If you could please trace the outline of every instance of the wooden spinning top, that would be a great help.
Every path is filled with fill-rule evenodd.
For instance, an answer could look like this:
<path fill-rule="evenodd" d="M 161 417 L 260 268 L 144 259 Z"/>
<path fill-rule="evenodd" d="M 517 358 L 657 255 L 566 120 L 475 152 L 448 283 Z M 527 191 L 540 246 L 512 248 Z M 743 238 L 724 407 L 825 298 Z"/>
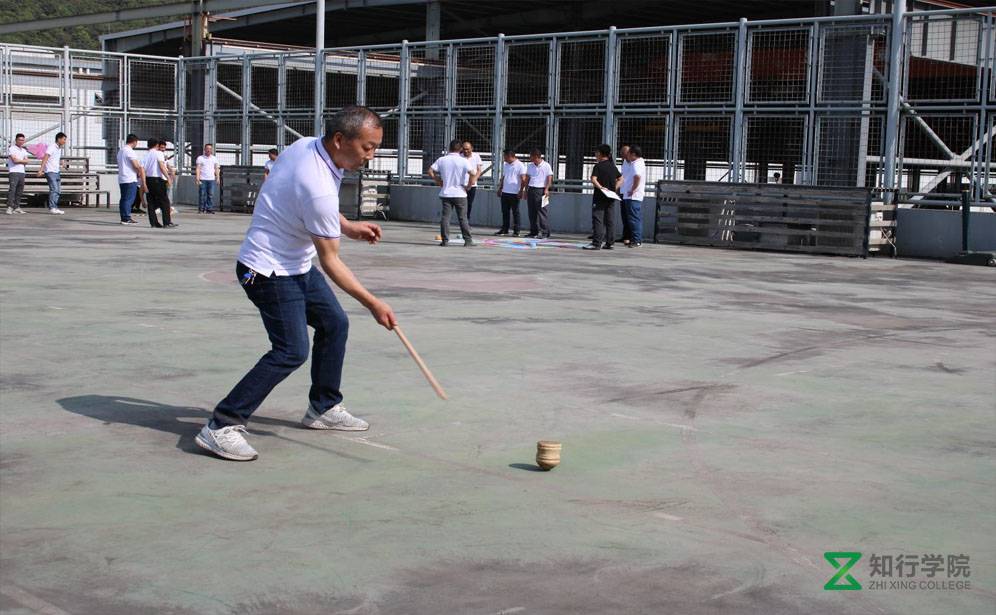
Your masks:
<path fill-rule="evenodd" d="M 543 470 L 548 471 L 560 464 L 561 450 L 562 446 L 560 442 L 550 441 L 539 441 L 537 444 L 537 450 L 536 463 Z"/>

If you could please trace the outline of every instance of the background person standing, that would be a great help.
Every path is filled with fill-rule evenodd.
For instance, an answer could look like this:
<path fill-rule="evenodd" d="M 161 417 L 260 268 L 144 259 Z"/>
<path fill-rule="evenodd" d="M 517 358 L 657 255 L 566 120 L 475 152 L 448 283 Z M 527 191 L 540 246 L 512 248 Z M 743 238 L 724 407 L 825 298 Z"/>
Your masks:
<path fill-rule="evenodd" d="M 213 144 L 205 144 L 203 154 L 196 159 L 196 182 L 198 187 L 199 201 L 198 213 L 205 213 L 214 214 L 213 205 L 213 193 L 215 185 L 219 178 L 220 166 L 217 158 L 213 153 Z"/>
<path fill-rule="evenodd" d="M 23 193 L 26 171 L 25 165 L 29 162 L 28 157 L 29 152 L 24 148 L 25 134 L 18 133 L 13 144 L 8 147 L 7 156 L 8 179 L 9 183 L 6 214 L 25 214 L 19 204 Z"/>
<path fill-rule="evenodd" d="M 62 148 L 67 140 L 67 135 L 60 131 L 55 138 L 55 143 L 48 145 L 41 163 L 41 167 L 37 173 L 38 177 L 45 176 L 49 189 L 48 208 L 50 214 L 62 215 L 66 213 L 57 206 L 61 195 L 61 166 Z"/>
<path fill-rule="evenodd" d="M 138 142 L 138 137 L 133 134 L 127 134 L 125 145 L 119 149 L 117 156 L 118 178 L 120 193 L 119 211 L 122 225 L 137 224 L 131 215 L 132 207 L 139 193 L 140 186 L 142 193 L 147 192 L 147 187 L 144 169 L 140 163 L 138 155 L 133 149 Z"/>
<path fill-rule="evenodd" d="M 611 158 L 612 148 L 607 144 L 601 144 L 596 149 L 595 153 L 596 163 L 593 169 L 591 179 L 594 189 L 593 193 L 592 212 L 593 236 L 592 243 L 582 248 L 588 250 L 613 249 L 614 211 L 614 203 L 619 199 L 614 199 L 603 192 L 603 188 L 611 192 L 617 190 L 621 179 L 621 175 Z"/>
<path fill-rule="evenodd" d="M 479 154 L 473 151 L 473 144 L 469 141 L 463 141 L 461 153 L 466 158 L 474 165 L 474 169 L 475 177 L 479 178 L 482 172 L 483 162 Z M 477 189 L 476 185 L 472 185 L 467 191 L 467 217 L 469 222 L 473 204 L 475 198 Z"/>
<path fill-rule="evenodd" d="M 622 240 L 624 244 L 628 245 L 631 239 L 632 233 L 630 222 L 626 214 L 625 204 L 621 205 L 622 235 Z M 625 179 L 630 164 L 629 159 L 630 146 L 624 143 L 619 149 L 621 164 L 620 169 L 625 181 Z"/>
<path fill-rule="evenodd" d="M 527 182 L 527 203 L 530 226 L 530 232 L 526 237 L 532 238 L 541 237 L 549 238 L 550 234 L 549 228 L 547 207 L 543 206 L 544 198 L 549 198 L 549 190 L 552 183 L 552 168 L 543 158 L 539 149 L 533 149 L 530 155 L 531 162 L 526 166 Z"/>
<path fill-rule="evenodd" d="M 429 169 L 429 175 L 441 189 L 439 195 L 442 205 L 442 214 L 440 226 L 441 247 L 449 244 L 449 223 L 452 209 L 456 209 L 465 247 L 474 246 L 468 219 L 467 204 L 467 192 L 476 182 L 476 169 L 471 160 L 461 154 L 461 140 L 453 139 L 449 147 L 449 153 L 436 160 Z"/>
<path fill-rule="evenodd" d="M 520 219 L 519 202 L 524 197 L 525 187 L 527 179 L 525 165 L 517 158 L 512 150 L 506 148 L 503 152 L 504 159 L 501 176 L 498 183 L 498 194 L 500 198 L 502 213 L 502 227 L 495 235 L 504 236 L 509 234 L 510 222 L 510 216 L 512 220 L 513 236 L 519 236 L 520 230 Z"/>
<path fill-rule="evenodd" d="M 150 224 L 153 228 L 175 228 L 176 226 L 171 222 L 168 192 L 170 173 L 165 161 L 165 156 L 161 148 L 165 148 L 165 141 L 155 138 L 147 140 L 148 150 L 142 161 L 142 165 L 145 172 L 148 189 L 148 198 L 147 207 Z M 162 213 L 163 222 L 161 225 L 155 212 L 158 208 Z"/>
<path fill-rule="evenodd" d="M 622 171 L 623 180 L 621 189 L 622 203 L 622 216 L 624 221 L 628 221 L 630 232 L 628 247 L 638 247 L 642 245 L 642 202 L 645 196 L 646 176 L 646 164 L 642 157 L 642 149 L 636 145 L 629 147 L 627 153 L 628 160 Z"/>

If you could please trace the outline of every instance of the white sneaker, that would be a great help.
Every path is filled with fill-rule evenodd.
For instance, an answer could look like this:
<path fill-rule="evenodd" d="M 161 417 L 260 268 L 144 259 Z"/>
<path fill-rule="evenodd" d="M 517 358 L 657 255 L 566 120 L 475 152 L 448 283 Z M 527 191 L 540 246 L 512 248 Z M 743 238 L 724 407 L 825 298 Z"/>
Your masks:
<path fill-rule="evenodd" d="M 7 215 L 12 215 L 14 212 L 13 208 L 9 207 L 7 207 L 6 212 Z"/>
<path fill-rule="evenodd" d="M 16 214 L 26 214 L 26 212 L 21 208 L 19 207 L 14 210 L 15 215 Z"/>
<path fill-rule="evenodd" d="M 369 424 L 365 421 L 353 416 L 340 405 L 337 405 L 323 414 L 316 413 L 313 408 L 309 407 L 302 421 L 303 426 L 313 429 L 326 430 L 359 431 L 364 431 L 369 429 Z"/>
<path fill-rule="evenodd" d="M 58 215 L 63 215 L 65 212 L 62 210 L 57 208 L 53 208 L 49 210 L 50 215 L 51 214 Z"/>
<path fill-rule="evenodd" d="M 222 458 L 239 461 L 247 461 L 256 459 L 258 455 L 257 451 L 250 446 L 243 435 L 246 431 L 245 427 L 241 425 L 228 426 L 217 429 L 210 429 L 209 424 L 204 426 L 195 438 L 196 445 Z"/>

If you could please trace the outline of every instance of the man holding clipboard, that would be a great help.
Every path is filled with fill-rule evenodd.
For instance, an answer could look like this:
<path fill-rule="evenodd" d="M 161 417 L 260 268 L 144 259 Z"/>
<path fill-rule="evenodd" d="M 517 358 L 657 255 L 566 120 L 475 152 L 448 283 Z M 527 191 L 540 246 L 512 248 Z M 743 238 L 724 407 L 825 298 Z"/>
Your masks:
<path fill-rule="evenodd" d="M 592 214 L 593 234 L 592 243 L 582 248 L 587 250 L 613 249 L 614 233 L 614 204 L 621 199 L 616 192 L 621 180 L 621 175 L 611 158 L 612 150 L 608 144 L 601 144 L 596 149 L 595 153 L 596 163 L 592 171 L 591 179 L 594 189 L 593 193 Z"/>

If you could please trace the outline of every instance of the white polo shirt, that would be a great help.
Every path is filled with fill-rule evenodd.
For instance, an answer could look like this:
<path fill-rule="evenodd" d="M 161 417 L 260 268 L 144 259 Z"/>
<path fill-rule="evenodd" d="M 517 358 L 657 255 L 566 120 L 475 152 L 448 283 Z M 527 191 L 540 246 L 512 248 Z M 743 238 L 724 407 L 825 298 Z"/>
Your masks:
<path fill-rule="evenodd" d="M 216 177 L 216 169 L 219 163 L 217 158 L 214 154 L 210 156 L 202 155 L 197 157 L 196 162 L 198 177 L 201 181 L 214 181 Z"/>
<path fill-rule="evenodd" d="M 132 161 L 138 161 L 139 157 L 132 147 L 125 145 L 119 149 L 117 156 L 118 176 L 118 183 L 123 184 L 138 183 L 139 180 L 137 172 Z"/>
<path fill-rule="evenodd" d="M 275 162 L 275 160 L 267 160 L 264 164 L 264 168 L 267 174 L 269 174 L 272 170 L 272 168 Z"/>
<path fill-rule="evenodd" d="M 341 233 L 339 214 L 339 192 L 343 171 L 335 166 L 318 137 L 300 138 L 280 154 L 281 167 L 274 166 L 258 193 L 251 222 L 239 252 L 238 260 L 260 274 L 285 276 L 302 274 L 309 271 L 317 251 L 312 240 L 313 236 L 337 239 Z"/>
<path fill-rule="evenodd" d="M 147 178 L 163 178 L 159 162 L 165 162 L 165 154 L 157 149 L 151 149 L 153 150 L 148 150 L 142 159 L 142 164 Z"/>
<path fill-rule="evenodd" d="M 469 173 L 476 173 L 477 168 L 471 159 L 466 158 L 457 152 L 452 152 L 439 158 L 431 165 L 431 169 L 440 176 L 443 184 L 438 197 L 445 198 L 465 198 L 467 193 L 464 187 L 469 183 Z"/>
<path fill-rule="evenodd" d="M 474 166 L 474 172 L 476 172 L 483 167 L 483 162 L 481 156 L 476 152 L 472 152 L 470 157 L 468 158 Z"/>
<path fill-rule="evenodd" d="M 20 164 L 13 162 L 14 158 L 21 160 L 27 160 L 29 152 L 25 149 L 13 144 L 8 147 L 7 153 L 8 157 L 7 162 L 8 173 L 18 173 L 25 174 L 25 164 Z"/>
<path fill-rule="evenodd" d="M 553 175 L 551 166 L 544 160 L 538 165 L 531 162 L 527 165 L 527 174 L 529 178 L 528 187 L 533 188 L 546 188 L 547 178 Z"/>
<path fill-rule="evenodd" d="M 44 173 L 60 173 L 60 164 L 62 153 L 61 149 L 57 144 L 53 143 L 47 146 L 45 154 L 49 156 L 44 169 Z"/>
<path fill-rule="evenodd" d="M 623 166 L 622 171 L 623 182 L 621 188 L 622 197 L 627 200 L 642 201 L 645 196 L 647 178 L 646 175 L 646 166 L 643 157 Z M 634 179 L 638 175 L 641 179 L 640 184 L 634 192 L 632 197 L 628 196 L 629 191 L 633 189 Z"/>
<path fill-rule="evenodd" d="M 502 192 L 506 194 L 518 194 L 521 190 L 521 177 L 526 171 L 526 166 L 519 160 L 517 159 L 511 163 L 503 162 L 502 176 L 503 176 Z"/>

